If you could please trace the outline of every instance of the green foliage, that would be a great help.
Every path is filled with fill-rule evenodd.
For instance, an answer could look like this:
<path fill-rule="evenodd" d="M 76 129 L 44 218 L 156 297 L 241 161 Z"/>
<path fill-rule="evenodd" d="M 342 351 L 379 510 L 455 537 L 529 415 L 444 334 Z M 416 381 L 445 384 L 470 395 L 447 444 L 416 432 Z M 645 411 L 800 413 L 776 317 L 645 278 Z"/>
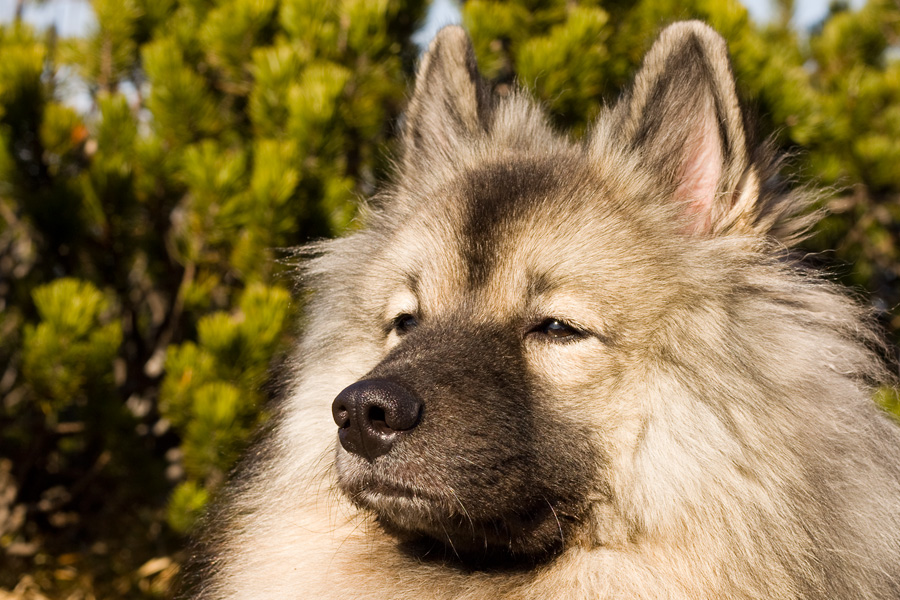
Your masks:
<path fill-rule="evenodd" d="M 45 44 L 37 40 L 30 30 L 24 27 L 14 27 L 0 30 L 0 40 L 4 53 L 4 60 L 0 62 L 0 104 L 7 108 L 25 109 L 25 101 L 42 99 L 41 73 L 42 73 L 47 50 Z"/>
<path fill-rule="evenodd" d="M 138 45 L 135 36 L 139 20 L 142 15 L 141 7 L 134 0 L 94 0 L 92 4 L 98 23 L 98 33 L 82 41 L 78 54 L 72 58 L 77 60 L 76 64 L 85 80 L 94 82 L 106 91 L 114 90 L 120 82 L 131 77 L 135 71 Z"/>
<path fill-rule="evenodd" d="M 35 326 L 26 326 L 22 348 L 23 374 L 30 384 L 43 411 L 52 418 L 56 418 L 59 411 L 76 399 L 85 397 L 89 392 L 112 386 L 112 364 L 122 340 L 121 322 L 111 320 L 109 302 L 97 288 L 89 283 L 66 278 L 38 287 L 33 292 L 34 302 L 41 321 Z"/>
<path fill-rule="evenodd" d="M 203 487 L 193 481 L 186 481 L 178 486 L 174 491 L 168 505 L 167 514 L 167 521 L 176 531 L 185 533 L 190 532 L 202 513 L 209 500 L 209 492 Z"/>
<path fill-rule="evenodd" d="M 200 318 L 197 328 L 198 343 L 189 342 L 169 347 L 160 397 L 160 410 L 183 434 L 181 449 L 186 477 L 176 488 L 168 507 L 167 519 L 173 529 L 180 532 L 189 531 L 208 498 L 208 489 L 214 489 L 234 464 L 250 436 L 264 415 L 261 410 L 264 399 L 260 391 L 265 381 L 269 364 L 282 339 L 289 317 L 289 295 L 284 289 L 257 284 L 250 285 L 242 294 L 235 313 L 218 311 Z"/>
<path fill-rule="evenodd" d="M 289 277 L 277 251 L 351 227 L 357 197 L 369 195 L 385 176 L 416 55 L 408 42 L 425 0 L 92 0 L 98 26 L 82 39 L 60 40 L 17 24 L 0 27 L 0 367 L 0 455 L 12 462 L 21 519 L 0 538 L 0 549 L 27 548 L 0 568 L 0 589 L 17 585 L 19 573 L 34 573 L 45 596 L 160 597 L 177 569 L 178 547 L 265 417 L 274 377 L 291 343 L 296 307 L 289 300 Z M 681 18 L 704 18 L 729 40 L 740 92 L 761 116 L 760 128 L 792 156 L 787 174 L 800 182 L 831 186 L 830 213 L 808 244 L 810 250 L 834 248 L 846 282 L 871 290 L 894 336 L 900 329 L 900 59 L 900 10 L 893 0 L 872 0 L 858 12 L 835 8 L 808 37 L 788 27 L 789 1 L 779 23 L 758 27 L 737 0 L 547 0 L 468 0 L 462 8 L 482 70 L 502 96 L 518 81 L 538 96 L 560 128 L 582 135 L 603 104 L 615 101 L 662 25 Z M 86 83 L 94 106 L 83 115 L 64 103 L 73 72 Z M 897 412 L 896 391 L 880 390 L 878 400 Z"/>
<path fill-rule="evenodd" d="M 895 388 L 883 387 L 876 392 L 875 399 L 877 403 L 890 413 L 897 419 L 900 420 L 900 390 Z"/>
<path fill-rule="evenodd" d="M 609 61 L 605 41 L 609 33 L 607 13 L 597 8 L 578 7 L 570 12 L 564 22 L 551 28 L 548 35 L 534 37 L 522 44 L 518 57 L 518 72 L 521 80 L 533 87 L 537 95 L 547 102 L 548 108 L 561 115 L 577 115 L 588 122 L 597 115 L 601 105 L 597 101 L 604 89 L 604 65 Z"/>
<path fill-rule="evenodd" d="M 223 116 L 219 111 L 219 100 L 204 78 L 185 60 L 177 40 L 171 37 L 161 37 L 142 48 L 142 63 L 148 78 L 153 83 L 147 105 L 154 118 L 154 128 L 164 141 L 175 147 L 218 133 L 224 127 Z"/>

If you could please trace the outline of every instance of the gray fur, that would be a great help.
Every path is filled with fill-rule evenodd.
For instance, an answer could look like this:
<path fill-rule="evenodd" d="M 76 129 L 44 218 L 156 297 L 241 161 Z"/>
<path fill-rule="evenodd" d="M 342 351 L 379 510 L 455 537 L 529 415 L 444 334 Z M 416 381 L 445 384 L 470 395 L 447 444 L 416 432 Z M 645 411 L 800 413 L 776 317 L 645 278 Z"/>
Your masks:
<path fill-rule="evenodd" d="M 587 142 L 578 146 L 551 130 L 539 108 L 520 93 L 492 100 L 475 67 L 471 45 L 461 28 L 442 29 L 420 68 L 406 123 L 398 176 L 365 213 L 365 229 L 309 248 L 302 279 L 310 292 L 295 378 L 270 435 L 258 446 L 207 527 L 209 549 L 198 596 L 205 599 L 357 598 L 362 599 L 887 599 L 900 597 L 900 433 L 871 400 L 873 387 L 891 380 L 876 355 L 880 342 L 869 315 L 836 286 L 793 264 L 782 250 L 808 227 L 809 194 L 779 190 L 770 183 L 777 161 L 748 140 L 723 40 L 704 24 L 689 21 L 666 29 L 650 52 L 629 95 L 599 117 Z M 423 423 L 389 453 L 369 463 L 339 447 L 329 407 L 341 389 L 368 374 L 404 381 L 425 400 Z M 578 333 L 566 341 L 552 340 L 541 326 L 546 318 L 560 318 Z M 400 499 L 372 491 L 369 482 L 391 482 L 411 493 Z M 415 314 L 420 325 L 402 336 L 391 324 L 398 314 Z"/>

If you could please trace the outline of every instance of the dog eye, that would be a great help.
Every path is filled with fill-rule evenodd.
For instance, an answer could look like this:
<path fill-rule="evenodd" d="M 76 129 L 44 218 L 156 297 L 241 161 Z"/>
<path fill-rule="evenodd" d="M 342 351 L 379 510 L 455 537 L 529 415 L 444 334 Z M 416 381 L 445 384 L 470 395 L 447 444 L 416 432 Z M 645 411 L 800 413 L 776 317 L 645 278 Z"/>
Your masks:
<path fill-rule="evenodd" d="M 548 318 L 543 321 L 530 330 L 529 333 L 541 335 L 553 341 L 573 341 L 574 339 L 582 337 L 582 332 L 570 325 L 558 319 Z"/>
<path fill-rule="evenodd" d="M 391 323 L 390 329 L 401 336 L 407 333 L 417 326 L 418 322 L 416 317 L 407 313 L 403 313 L 394 318 Z"/>

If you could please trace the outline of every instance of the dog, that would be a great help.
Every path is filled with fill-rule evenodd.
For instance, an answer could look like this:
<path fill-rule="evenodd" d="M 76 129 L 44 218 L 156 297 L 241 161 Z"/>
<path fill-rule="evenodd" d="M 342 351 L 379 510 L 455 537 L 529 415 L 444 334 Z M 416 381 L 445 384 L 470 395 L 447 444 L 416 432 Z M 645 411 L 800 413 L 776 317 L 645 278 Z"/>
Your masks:
<path fill-rule="evenodd" d="M 738 99 L 725 41 L 702 22 L 680 22 L 666 28 L 649 51 L 629 92 L 603 111 L 584 140 L 576 143 L 551 129 L 543 110 L 522 91 L 496 97 L 479 74 L 470 40 L 460 27 L 442 28 L 421 62 L 404 123 L 395 177 L 363 211 L 364 226 L 343 238 L 311 245 L 302 272 L 306 320 L 288 393 L 268 435 L 256 446 L 206 526 L 207 552 L 198 598 L 215 599 L 353 598 L 358 599 L 900 599 L 900 428 L 870 400 L 877 385 L 893 385 L 871 314 L 839 287 L 799 264 L 787 251 L 812 225 L 811 193 L 787 188 L 777 175 L 778 159 L 767 145 L 753 143 Z"/>

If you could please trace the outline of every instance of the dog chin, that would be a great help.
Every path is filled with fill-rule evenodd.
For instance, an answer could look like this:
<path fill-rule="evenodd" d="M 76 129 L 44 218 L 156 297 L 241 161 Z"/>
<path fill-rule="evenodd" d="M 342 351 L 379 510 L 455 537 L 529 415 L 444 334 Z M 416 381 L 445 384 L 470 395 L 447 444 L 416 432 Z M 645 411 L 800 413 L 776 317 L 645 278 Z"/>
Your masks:
<path fill-rule="evenodd" d="M 396 539 L 403 549 L 421 559 L 449 560 L 473 568 L 523 567 L 529 568 L 559 553 L 565 547 L 566 531 L 571 525 L 571 520 L 561 520 L 549 503 L 513 514 L 472 517 L 457 500 L 424 490 L 413 490 L 368 479 L 364 485 L 354 486 L 342 482 L 345 493 L 359 507 L 373 513 L 384 531 Z"/>

